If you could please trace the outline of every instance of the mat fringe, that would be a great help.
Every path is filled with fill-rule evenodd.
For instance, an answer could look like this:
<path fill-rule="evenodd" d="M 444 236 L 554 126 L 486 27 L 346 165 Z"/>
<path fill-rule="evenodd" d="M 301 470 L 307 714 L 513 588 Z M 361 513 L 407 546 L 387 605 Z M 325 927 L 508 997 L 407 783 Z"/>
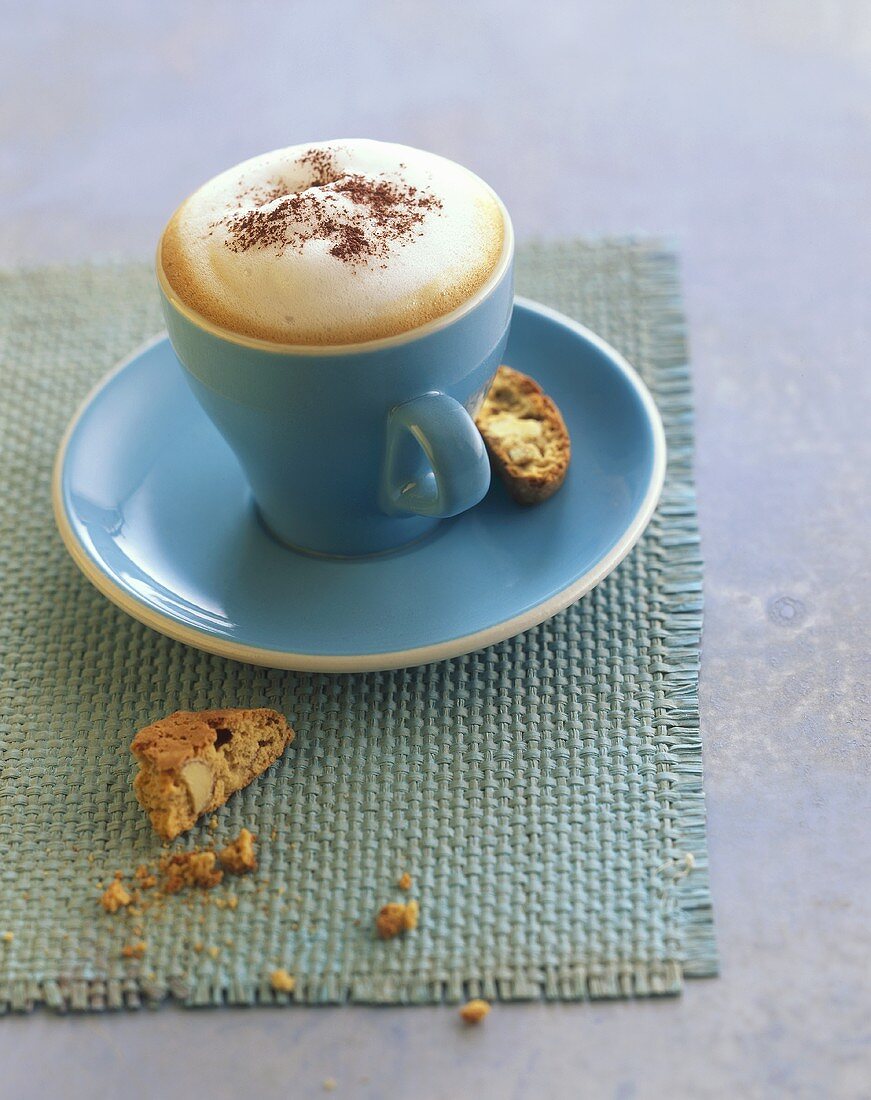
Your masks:
<path fill-rule="evenodd" d="M 538 968 L 504 977 L 491 976 L 479 981 L 465 981 L 457 974 L 435 981 L 424 975 L 399 979 L 370 976 L 353 981 L 349 987 L 336 978 L 298 983 L 293 994 L 274 993 L 268 983 L 207 981 L 191 984 L 185 976 L 179 976 L 162 985 L 144 978 L 18 981 L 0 985 L 0 1014 L 30 1012 L 40 1005 L 60 1013 L 128 1010 L 159 1005 L 170 999 L 188 1007 L 312 1005 L 336 1005 L 345 1003 L 411 1005 L 458 1004 L 475 997 L 504 1002 L 624 999 L 636 996 L 666 996 L 679 994 L 682 983 L 680 962 L 669 962 L 656 967 L 640 966 L 629 968 L 617 966 Z"/>
<path fill-rule="evenodd" d="M 673 787 L 676 795 L 676 820 L 681 824 L 675 858 L 688 851 L 693 857 L 693 871 L 676 876 L 675 896 L 684 918 L 684 942 L 680 963 L 684 977 L 711 977 L 719 972 L 709 880 L 699 703 L 700 650 L 703 614 L 703 562 L 701 556 L 693 469 L 694 453 L 694 420 L 692 382 L 684 320 L 681 308 L 679 269 L 675 253 L 663 247 L 651 249 L 649 241 L 639 254 L 643 302 L 651 344 L 649 355 L 656 377 L 653 387 L 668 437 L 668 473 L 658 512 L 651 526 L 667 551 L 662 570 L 663 586 L 675 600 L 664 622 L 672 643 L 668 665 L 661 673 L 670 699 L 679 701 L 667 714 L 675 740 L 671 750 L 675 758 Z M 668 536 L 661 531 L 661 519 L 669 517 Z"/>

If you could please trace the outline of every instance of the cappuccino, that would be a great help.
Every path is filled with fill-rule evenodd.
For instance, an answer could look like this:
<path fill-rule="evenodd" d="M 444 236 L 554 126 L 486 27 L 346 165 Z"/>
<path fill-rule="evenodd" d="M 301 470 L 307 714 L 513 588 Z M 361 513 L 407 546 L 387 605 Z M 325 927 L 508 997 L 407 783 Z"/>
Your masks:
<path fill-rule="evenodd" d="M 253 158 L 215 177 L 190 196 L 174 214 L 162 236 L 158 260 L 168 284 L 182 304 L 212 324 L 240 335 L 277 343 L 321 346 L 357 343 L 404 333 L 450 313 L 474 296 L 487 282 L 499 264 L 506 232 L 499 202 L 488 186 L 471 172 L 439 156 L 397 144 L 351 139 L 289 147 Z"/>

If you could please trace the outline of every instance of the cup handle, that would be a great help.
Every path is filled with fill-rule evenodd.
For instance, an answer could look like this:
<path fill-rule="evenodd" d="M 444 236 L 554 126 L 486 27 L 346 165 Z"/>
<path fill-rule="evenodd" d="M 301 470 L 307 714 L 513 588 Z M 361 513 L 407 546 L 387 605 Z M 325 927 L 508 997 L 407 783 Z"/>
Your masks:
<path fill-rule="evenodd" d="M 490 484 L 490 466 L 483 440 L 467 410 L 453 398 L 441 392 L 430 392 L 394 408 L 388 418 L 386 454 L 382 487 L 382 508 L 389 514 L 413 514 L 436 518 L 452 517 L 474 506 L 485 496 Z M 410 480 L 408 476 L 409 436 L 416 440 L 430 467 L 429 471 Z"/>

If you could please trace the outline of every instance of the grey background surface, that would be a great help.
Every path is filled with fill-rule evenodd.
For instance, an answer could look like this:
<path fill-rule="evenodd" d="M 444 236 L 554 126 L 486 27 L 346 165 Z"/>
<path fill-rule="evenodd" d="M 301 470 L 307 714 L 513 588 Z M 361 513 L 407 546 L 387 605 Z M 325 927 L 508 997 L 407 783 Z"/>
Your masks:
<path fill-rule="evenodd" d="M 3 1096 L 318 1096 L 332 1077 L 339 1097 L 440 1097 L 858 1097 L 871 1095 L 871 813 L 868 711 L 869 522 L 869 291 L 871 271 L 871 5 L 799 0 L 514 3 L 407 0 L 323 4 L 156 0 L 146 4 L 1 0 L 0 5 L 0 265 L 105 257 L 149 258 L 163 221 L 179 199 L 209 175 L 251 154 L 296 141 L 358 134 L 404 141 L 444 153 L 482 173 L 508 202 L 520 238 L 636 231 L 669 234 L 681 248 L 698 402 L 698 486 L 707 575 L 702 700 L 712 879 L 723 977 L 691 985 L 679 1001 L 614 1004 L 497 1006 L 484 1028 L 463 1031 L 450 1008 L 161 1011 L 136 1015 L 58 1019 L 47 1013 L 0 1022 Z"/>

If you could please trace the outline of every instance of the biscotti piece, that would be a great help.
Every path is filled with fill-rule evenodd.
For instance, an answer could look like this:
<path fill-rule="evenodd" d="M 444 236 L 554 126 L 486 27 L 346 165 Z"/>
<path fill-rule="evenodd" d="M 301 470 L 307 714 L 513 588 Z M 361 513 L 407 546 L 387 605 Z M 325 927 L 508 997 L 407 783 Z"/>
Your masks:
<path fill-rule="evenodd" d="M 476 419 L 476 423 L 484 439 L 493 466 L 516 501 L 527 505 L 541 502 L 552 496 L 563 483 L 569 464 L 571 451 L 569 434 L 558 408 L 533 379 L 503 364 L 498 370 Z"/>
<path fill-rule="evenodd" d="M 165 839 L 170 840 L 192 827 L 199 817 L 213 811 L 264 771 L 279 758 L 295 734 L 281 714 L 269 709 L 224 709 L 198 712 L 179 711 L 142 729 L 133 740 L 130 748 L 141 766 L 133 785 L 139 801 L 148 814 L 155 830 Z"/>

